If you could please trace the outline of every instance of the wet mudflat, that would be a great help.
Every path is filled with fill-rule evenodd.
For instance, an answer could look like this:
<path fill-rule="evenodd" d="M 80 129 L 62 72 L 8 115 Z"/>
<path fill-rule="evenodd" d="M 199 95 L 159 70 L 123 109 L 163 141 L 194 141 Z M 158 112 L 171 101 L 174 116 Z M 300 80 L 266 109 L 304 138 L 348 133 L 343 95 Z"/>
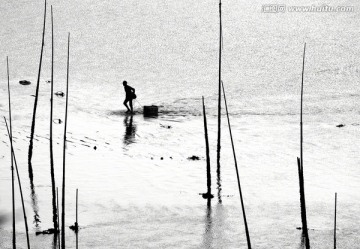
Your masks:
<path fill-rule="evenodd" d="M 79 1 L 76 8 L 60 1 L 56 16 L 62 24 L 55 33 L 59 38 L 71 29 L 74 39 L 70 85 L 67 154 L 66 227 L 75 223 L 75 190 L 79 188 L 79 247 L 87 248 L 246 248 L 246 242 L 229 137 L 224 115 L 220 182 L 216 173 L 215 158 L 216 144 L 217 24 L 218 6 L 202 3 L 195 6 L 192 1 L 163 3 L 162 8 L 150 1 L 136 3 L 125 1 L 112 8 L 104 2 L 95 4 Z M 224 82 L 228 90 L 227 95 L 250 233 L 254 248 L 302 248 L 300 225 L 299 187 L 296 160 L 299 153 L 299 92 L 302 46 L 305 39 L 308 45 L 305 84 L 304 132 L 304 169 L 309 232 L 312 248 L 331 248 L 333 241 L 334 192 L 338 193 L 338 222 L 337 241 L 340 248 L 352 248 L 358 244 L 360 195 L 359 144 L 358 92 L 359 48 L 352 41 L 357 34 L 358 20 L 356 13 L 341 16 L 309 15 L 306 19 L 302 14 L 270 16 L 254 12 L 254 8 L 261 9 L 261 1 L 254 5 L 233 1 L 224 5 Z M 43 77 L 41 81 L 33 157 L 34 189 L 30 185 L 27 157 L 35 84 L 22 85 L 17 82 L 23 79 L 35 82 L 37 62 L 43 4 L 24 1 L 19 3 L 6 3 L 3 7 L 5 18 L 0 21 L 3 27 L 1 53 L 11 55 L 14 146 L 24 190 L 25 202 L 33 248 L 51 248 L 53 237 L 49 235 L 34 236 L 36 232 L 50 228 L 52 223 L 49 141 L 49 47 L 45 46 Z M 11 190 L 10 149 L 4 123 L 0 123 L 0 248 L 11 248 Z M 54 146 L 56 183 L 61 183 L 62 142 L 64 119 L 64 96 L 59 95 L 54 97 Z M 201 103 L 203 94 L 207 105 L 214 197 L 210 209 L 200 194 L 206 192 L 206 165 Z M 57 42 L 55 92 L 65 92 L 65 37 Z M 136 88 L 138 99 L 135 103 L 136 115 L 124 115 L 121 81 L 125 79 Z M 19 194 L 16 198 L 18 248 L 25 248 L 26 244 Z M 160 112 L 158 118 L 143 118 L 141 105 L 158 104 Z M 7 116 L 5 75 L 0 85 L 0 116 Z M 75 248 L 75 233 L 66 228 L 67 247 Z M 112 9 L 120 9 L 129 14 L 124 17 Z M 320 29 L 318 22 L 333 28 L 328 30 Z M 291 30 L 307 30 L 295 36 Z M 78 22 L 69 20 L 68 16 L 78 16 Z M 24 15 L 19 15 L 23 9 L 29 11 Z M 121 35 L 117 29 L 126 30 Z M 98 30 L 99 34 L 93 35 L 93 30 Z M 25 32 L 29 39 L 22 39 Z M 200 160 L 188 160 L 194 156 Z"/>

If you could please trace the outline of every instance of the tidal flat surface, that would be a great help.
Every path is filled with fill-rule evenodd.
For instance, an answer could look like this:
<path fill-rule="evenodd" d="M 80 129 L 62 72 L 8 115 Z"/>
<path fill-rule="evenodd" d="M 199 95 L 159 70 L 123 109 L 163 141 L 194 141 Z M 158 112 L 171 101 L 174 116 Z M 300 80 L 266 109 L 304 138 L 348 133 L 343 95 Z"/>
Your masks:
<path fill-rule="evenodd" d="M 66 73 L 66 32 L 71 31 L 71 43 L 68 135 L 66 165 L 66 227 L 75 222 L 75 190 L 79 188 L 79 247 L 84 248 L 246 248 L 246 240 L 227 124 L 223 110 L 221 172 L 219 177 L 216 172 L 218 45 L 218 3 L 205 1 L 128 1 L 109 1 L 58 1 L 53 3 L 55 23 L 55 91 L 65 91 Z M 304 173 L 310 241 L 313 248 L 331 248 L 333 243 L 334 192 L 338 193 L 337 236 L 338 248 L 355 248 L 359 243 L 360 165 L 359 72 L 359 13 L 297 13 L 261 14 L 261 6 L 268 2 L 225 1 L 223 5 L 223 79 L 225 86 L 250 234 L 254 248 L 302 248 L 300 225 L 299 186 L 296 159 L 299 154 L 299 128 L 300 90 L 303 44 L 307 41 L 304 87 Z M 6 64 L 5 57 L 9 55 L 12 102 L 14 144 L 23 188 L 32 248 L 51 248 L 54 239 L 49 235 L 35 236 L 35 232 L 52 227 L 49 134 L 50 65 L 51 45 L 50 28 L 46 30 L 44 58 L 35 131 L 33 167 L 35 195 L 31 195 L 27 164 L 28 147 L 40 48 L 43 12 L 43 1 L 22 1 L 2 3 L 0 55 L 4 58 L 0 75 L 0 116 L 8 116 Z M 11 248 L 11 188 L 10 149 L 5 124 L 0 121 L 0 248 Z M 65 98 L 54 96 L 54 146 L 56 183 L 60 188 L 62 176 L 62 145 Z M 209 209 L 199 193 L 206 192 L 206 168 L 201 96 L 205 97 L 207 107 L 211 156 L 212 191 L 215 196 Z M 132 117 L 124 114 L 122 80 L 136 89 L 135 109 L 138 113 Z M 18 248 L 26 248 L 25 234 L 19 193 L 16 186 L 16 219 Z M 160 112 L 158 118 L 143 118 L 142 105 L 158 104 Z M 75 233 L 66 228 L 67 248 L 75 248 Z M 311 1 L 287 1 L 286 5 L 312 5 Z M 19 85 L 19 81 L 26 79 L 33 83 L 28 86 Z M 346 1 L 347 5 L 360 6 L 356 1 Z M 188 160 L 192 155 L 199 156 L 200 160 Z"/>

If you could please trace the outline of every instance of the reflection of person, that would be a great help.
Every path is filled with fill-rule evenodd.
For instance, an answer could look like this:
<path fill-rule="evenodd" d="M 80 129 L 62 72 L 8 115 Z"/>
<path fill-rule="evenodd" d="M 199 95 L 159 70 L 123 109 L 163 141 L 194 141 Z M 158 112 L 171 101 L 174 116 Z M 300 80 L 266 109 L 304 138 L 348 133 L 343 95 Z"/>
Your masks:
<path fill-rule="evenodd" d="M 135 89 L 128 85 L 127 86 L 127 81 L 123 81 L 123 84 L 126 96 L 124 101 L 123 103 L 126 107 L 127 108 L 127 112 L 125 113 L 133 113 L 133 109 L 132 100 L 136 98 L 135 91 Z M 127 104 L 127 102 L 129 102 L 130 108 L 129 107 Z"/>
<path fill-rule="evenodd" d="M 133 115 L 126 115 L 124 121 L 125 129 L 124 140 L 124 144 L 127 145 L 133 143 L 135 138 L 136 130 L 136 126 L 137 125 L 133 124 Z"/>

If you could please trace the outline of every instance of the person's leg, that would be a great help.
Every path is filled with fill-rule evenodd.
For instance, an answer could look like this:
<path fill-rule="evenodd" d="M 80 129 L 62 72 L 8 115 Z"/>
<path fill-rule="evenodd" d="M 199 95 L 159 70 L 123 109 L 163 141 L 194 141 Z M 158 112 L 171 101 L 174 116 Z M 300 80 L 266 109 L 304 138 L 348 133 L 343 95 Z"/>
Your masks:
<path fill-rule="evenodd" d="M 130 111 L 130 110 L 127 104 L 127 102 L 130 100 L 126 99 L 125 99 L 123 103 L 127 109 L 127 111 L 131 112 Z"/>
<path fill-rule="evenodd" d="M 129 103 L 131 111 L 133 114 L 133 109 L 132 98 L 130 101 L 129 99 Z"/>

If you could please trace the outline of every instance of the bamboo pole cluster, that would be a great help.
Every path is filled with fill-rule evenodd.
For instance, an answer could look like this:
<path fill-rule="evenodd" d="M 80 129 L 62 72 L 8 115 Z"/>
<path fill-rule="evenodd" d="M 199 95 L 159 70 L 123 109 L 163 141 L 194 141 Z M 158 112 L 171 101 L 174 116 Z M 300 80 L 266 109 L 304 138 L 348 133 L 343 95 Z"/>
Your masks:
<path fill-rule="evenodd" d="M 53 10 L 51 5 L 51 33 L 52 37 L 51 70 L 50 115 L 50 136 L 49 140 L 50 154 L 50 168 L 52 187 L 53 227 L 54 226 L 52 230 L 48 229 L 48 233 L 55 233 L 55 242 L 59 228 L 59 210 L 58 191 L 56 187 L 55 180 L 54 160 L 53 151 L 53 129 L 52 125 L 53 115 L 54 73 L 54 40 L 53 17 Z M 30 249 L 30 245 L 28 227 L 21 182 L 15 155 L 12 138 L 11 96 L 10 87 L 9 61 L 7 56 L 6 60 L 7 64 L 8 94 L 9 108 L 9 127 L 5 116 L 4 118 L 10 142 L 11 152 L 12 191 L 12 247 L 16 249 L 16 237 L 15 214 L 15 201 L 14 184 L 15 180 L 14 175 L 14 164 L 16 170 L 22 204 L 27 242 L 27 248 Z M 34 104 L 33 111 L 29 146 L 28 153 L 28 167 L 31 189 L 33 193 L 34 191 L 32 159 L 34 143 L 33 143 L 36 120 L 36 114 L 39 94 L 39 90 L 41 73 L 43 56 L 46 22 L 47 2 L 45 1 L 44 17 L 43 26 L 42 39 L 40 57 Z M 70 37 L 70 33 L 68 34 L 67 65 L 66 105 L 65 116 L 64 136 L 63 157 L 63 172 L 62 195 L 62 242 L 61 248 L 65 248 L 65 180 L 65 156 L 66 140 L 67 124 L 68 102 L 69 69 Z"/>
<path fill-rule="evenodd" d="M 221 183 L 220 174 L 220 166 L 221 144 L 221 110 L 222 92 L 223 92 L 226 111 L 228 123 L 229 131 L 231 139 L 233 153 L 236 172 L 241 203 L 244 222 L 245 226 L 245 230 L 248 248 L 251 249 L 251 243 L 249 231 L 246 216 L 243 198 L 241 188 L 240 180 L 237 163 L 234 145 L 232 135 L 230 121 L 228 111 L 224 86 L 223 82 L 221 78 L 221 69 L 223 42 L 222 25 L 221 0 L 219 2 L 219 16 L 220 20 L 219 41 L 219 64 L 218 103 L 218 113 L 217 154 L 217 171 L 218 195 L 218 199 L 221 204 L 221 190 L 220 181 Z M 206 150 L 207 174 L 207 193 L 202 196 L 208 199 L 208 206 L 210 203 L 210 199 L 213 197 L 211 193 L 211 177 L 209 147 L 207 126 L 206 113 L 205 108 L 204 97 L 202 97 L 203 110 L 204 122 L 204 127 Z"/>

